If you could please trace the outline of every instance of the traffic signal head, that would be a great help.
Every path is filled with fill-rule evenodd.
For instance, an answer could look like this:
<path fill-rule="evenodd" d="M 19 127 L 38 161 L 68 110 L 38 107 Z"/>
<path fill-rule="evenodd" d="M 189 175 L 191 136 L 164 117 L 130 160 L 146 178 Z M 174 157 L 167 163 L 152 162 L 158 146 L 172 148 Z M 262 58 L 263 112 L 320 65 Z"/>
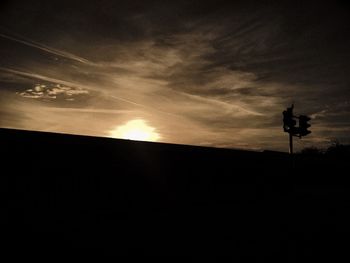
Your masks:
<path fill-rule="evenodd" d="M 301 136 L 305 136 L 311 133 L 312 132 L 308 130 L 308 128 L 312 125 L 307 122 L 311 120 L 311 118 L 309 117 L 304 115 L 300 115 L 299 118 L 299 135 Z"/>
<path fill-rule="evenodd" d="M 287 108 L 287 110 L 283 111 L 283 128 L 285 132 L 292 132 L 294 130 L 296 123 L 296 122 L 293 118 L 293 113 L 292 108 Z"/>

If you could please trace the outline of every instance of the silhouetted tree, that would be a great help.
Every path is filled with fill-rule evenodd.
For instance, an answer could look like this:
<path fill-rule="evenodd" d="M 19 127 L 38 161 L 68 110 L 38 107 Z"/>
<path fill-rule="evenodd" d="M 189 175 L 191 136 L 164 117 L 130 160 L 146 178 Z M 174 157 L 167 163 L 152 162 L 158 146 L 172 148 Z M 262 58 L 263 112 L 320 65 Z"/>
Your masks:
<path fill-rule="evenodd" d="M 314 146 L 310 146 L 312 147 L 307 147 L 303 149 L 302 149 L 300 153 L 306 155 L 318 155 L 323 154 L 323 150 L 318 148 Z"/>
<path fill-rule="evenodd" d="M 330 156 L 343 157 L 349 156 L 350 154 L 350 145 L 345 145 L 341 144 L 338 140 L 334 140 L 331 142 L 331 146 L 326 150 L 326 154 Z"/>

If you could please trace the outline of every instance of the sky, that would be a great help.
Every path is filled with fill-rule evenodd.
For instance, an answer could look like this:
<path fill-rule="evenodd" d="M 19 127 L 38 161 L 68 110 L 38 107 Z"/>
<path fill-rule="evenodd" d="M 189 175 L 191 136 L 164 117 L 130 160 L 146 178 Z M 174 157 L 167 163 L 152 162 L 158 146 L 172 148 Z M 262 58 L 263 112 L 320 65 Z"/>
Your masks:
<path fill-rule="evenodd" d="M 311 146 L 326 147 L 333 139 L 345 144 L 350 143 L 350 40 L 349 5 L 344 1 L 181 1 L 114 1 L 110 0 L 90 1 L 24 1 L 13 0 L 0 2 L 0 127 L 130 139 L 137 139 L 171 143 L 256 150 L 269 150 L 288 151 L 288 134 L 282 131 L 282 111 L 294 102 L 296 115 L 305 114 L 311 117 L 311 134 L 301 139 L 295 138 L 296 150 Z"/>

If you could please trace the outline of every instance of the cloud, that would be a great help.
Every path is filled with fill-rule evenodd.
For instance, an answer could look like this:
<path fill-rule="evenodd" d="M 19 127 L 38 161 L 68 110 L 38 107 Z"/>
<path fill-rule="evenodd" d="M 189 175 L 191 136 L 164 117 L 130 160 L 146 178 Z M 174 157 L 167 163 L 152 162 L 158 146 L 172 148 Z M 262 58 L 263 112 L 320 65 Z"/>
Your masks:
<path fill-rule="evenodd" d="M 88 91 L 81 88 L 76 88 L 65 86 L 58 84 L 53 85 L 53 84 L 49 85 L 41 84 L 36 84 L 33 88 L 29 89 L 26 90 L 22 92 L 18 92 L 17 94 L 25 98 L 27 98 L 49 100 L 63 99 L 69 101 L 74 101 L 76 98 L 90 93 Z"/>

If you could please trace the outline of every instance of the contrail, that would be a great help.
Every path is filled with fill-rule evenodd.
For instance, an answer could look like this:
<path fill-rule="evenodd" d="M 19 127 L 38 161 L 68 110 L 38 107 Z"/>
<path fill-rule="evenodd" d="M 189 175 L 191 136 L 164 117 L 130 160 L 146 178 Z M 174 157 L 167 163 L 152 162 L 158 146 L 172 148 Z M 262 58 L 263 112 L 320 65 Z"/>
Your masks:
<path fill-rule="evenodd" d="M 7 68 L 0 67 L 0 71 L 1 70 L 17 75 L 26 77 L 31 78 L 42 80 L 55 83 L 61 84 L 69 86 L 76 86 L 80 87 L 82 85 L 77 85 L 77 84 L 62 80 L 49 77 L 34 73 L 26 72 L 21 71 Z M 107 95 L 114 99 L 125 102 L 141 107 L 147 108 L 149 108 L 141 104 L 125 99 L 112 95 L 105 94 Z M 104 92 L 102 91 L 102 93 L 106 93 Z"/>
<path fill-rule="evenodd" d="M 70 53 L 52 48 L 51 48 L 47 46 L 25 38 L 17 36 L 17 37 L 10 36 L 2 33 L 0 33 L 0 37 L 17 42 L 18 43 L 38 49 L 61 57 L 79 62 L 84 64 L 93 65 L 94 63 L 86 59 Z"/>
<path fill-rule="evenodd" d="M 49 77 L 34 73 L 29 72 L 25 72 L 17 70 L 1 67 L 0 66 L 0 70 L 4 71 L 17 75 L 29 78 L 42 80 L 45 81 L 54 83 L 61 84 L 69 86 L 79 86 L 81 85 L 77 85 L 68 81 L 66 81 L 54 78 Z"/>
<path fill-rule="evenodd" d="M 216 104 L 224 106 L 228 108 L 234 108 L 239 110 L 248 114 L 259 116 L 263 116 L 264 114 L 250 110 L 246 109 L 243 107 L 239 105 L 235 105 L 222 101 L 211 98 L 206 98 L 199 95 L 187 94 L 189 93 L 181 92 L 176 92 L 178 93 L 193 99 Z"/>
<path fill-rule="evenodd" d="M 136 106 L 141 107 L 145 109 L 158 112 L 164 114 L 177 117 L 179 116 L 176 114 L 161 110 L 151 107 L 141 104 L 128 100 L 123 98 L 117 97 L 113 95 L 107 95 L 114 99 L 125 102 L 131 104 L 135 105 Z"/>
<path fill-rule="evenodd" d="M 129 110 L 121 110 L 105 109 L 95 108 L 97 109 L 91 108 L 80 108 L 62 107 L 51 107 L 46 109 L 47 110 L 51 111 L 64 112 L 68 111 L 72 112 L 91 113 L 98 113 L 113 114 L 128 113 L 131 111 Z"/>
<path fill-rule="evenodd" d="M 25 72 L 13 69 L 8 68 L 0 67 L 0 70 L 8 72 L 17 75 L 29 78 L 37 79 L 49 82 L 54 83 L 65 85 L 73 87 L 85 88 L 86 89 L 95 90 L 97 89 L 90 86 L 86 86 L 82 87 L 82 85 L 81 85 L 67 81 L 62 80 L 45 76 L 38 74 L 29 72 Z M 149 110 L 158 112 L 164 114 L 179 117 L 175 114 L 164 111 L 151 107 L 126 99 L 122 98 L 121 97 L 112 95 L 105 91 L 97 90 L 99 92 L 113 99 L 124 102 Z"/>

